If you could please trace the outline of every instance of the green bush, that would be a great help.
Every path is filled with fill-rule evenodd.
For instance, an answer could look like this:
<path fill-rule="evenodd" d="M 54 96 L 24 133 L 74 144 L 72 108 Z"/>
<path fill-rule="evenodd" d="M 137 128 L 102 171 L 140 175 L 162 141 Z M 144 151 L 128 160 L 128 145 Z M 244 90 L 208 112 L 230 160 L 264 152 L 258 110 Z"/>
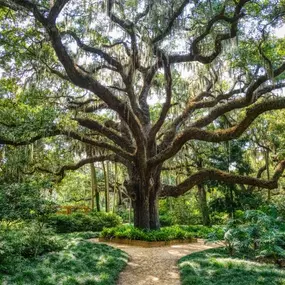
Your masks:
<path fill-rule="evenodd" d="M 8 222 L 14 222 L 18 220 L 32 220 L 36 219 L 42 221 L 49 215 L 56 212 L 57 206 L 54 202 L 47 200 L 42 194 L 41 190 L 47 188 L 45 187 L 50 187 L 49 182 L 42 181 L 38 182 L 34 181 L 32 182 L 18 183 L 4 184 L 0 184 L 0 220 L 4 220 Z"/>
<path fill-rule="evenodd" d="M 159 199 L 159 210 L 160 220 L 161 226 L 184 225 L 201 224 L 202 220 L 199 204 L 193 192 L 190 192 L 185 195 L 176 198 L 170 197 L 163 199 Z"/>
<path fill-rule="evenodd" d="M 241 218 L 242 219 L 234 220 L 230 220 L 225 228 L 224 237 L 216 237 L 217 241 L 223 239 L 230 255 L 242 253 L 250 257 L 257 257 L 268 258 L 278 263 L 280 259 L 285 259 L 285 233 L 282 227 L 282 223 L 272 211 L 270 215 L 258 210 L 247 210 Z"/>
<path fill-rule="evenodd" d="M 178 226 L 166 227 L 162 228 L 159 230 L 153 230 L 147 231 L 136 228 L 132 226 L 121 226 L 107 229 L 106 227 L 101 233 L 101 236 L 108 239 L 117 238 L 134 240 L 155 241 L 167 241 L 177 239 L 189 239 L 193 237 L 193 233 L 189 232 Z"/>
<path fill-rule="evenodd" d="M 198 238 L 202 238 L 206 239 L 210 237 L 212 235 L 219 236 L 221 239 L 224 235 L 224 231 L 222 226 L 215 226 L 209 227 L 201 225 L 192 225 L 188 226 L 180 226 L 187 231 L 192 233 L 194 237 Z"/>
<path fill-rule="evenodd" d="M 218 236 L 222 238 L 224 234 L 223 228 L 219 226 L 208 227 L 200 225 L 183 226 L 175 225 L 177 226 L 163 227 L 159 230 L 155 230 L 147 231 L 136 228 L 132 226 L 121 226 L 102 230 L 101 236 L 108 239 L 117 238 L 122 238 L 134 240 L 157 241 L 165 241 L 177 239 L 186 239 L 194 237 L 199 238 L 206 238 L 212 235 Z"/>
<path fill-rule="evenodd" d="M 220 212 L 215 211 L 211 212 L 210 217 L 210 221 L 211 219 L 212 224 L 221 225 L 225 225 L 227 222 L 229 218 L 229 217 L 228 213 L 224 212 Z"/>
<path fill-rule="evenodd" d="M 174 224 L 173 217 L 169 215 L 165 214 L 164 215 L 160 215 L 159 219 L 160 221 L 160 225 L 163 227 L 168 226 L 172 226 Z"/>
<path fill-rule="evenodd" d="M 51 215 L 47 223 L 54 228 L 57 233 L 66 233 L 87 231 L 100 232 L 105 226 L 106 228 L 118 226 L 122 223 L 122 219 L 118 216 L 114 214 L 110 213 L 98 212 L 93 212 L 88 214 L 80 213 L 75 213 L 70 215 L 58 214 Z"/>
<path fill-rule="evenodd" d="M 40 225 L 41 229 L 40 229 L 38 224 L 29 224 L 19 229 L 13 229 L 9 230 L 1 231 L 0 236 L 0 272 L 13 272 L 17 264 L 21 262 L 24 258 L 29 258 L 44 254 L 48 252 L 55 251 L 62 249 L 64 245 L 63 241 L 57 237 L 53 235 L 51 231 L 47 229 L 42 225 Z"/>

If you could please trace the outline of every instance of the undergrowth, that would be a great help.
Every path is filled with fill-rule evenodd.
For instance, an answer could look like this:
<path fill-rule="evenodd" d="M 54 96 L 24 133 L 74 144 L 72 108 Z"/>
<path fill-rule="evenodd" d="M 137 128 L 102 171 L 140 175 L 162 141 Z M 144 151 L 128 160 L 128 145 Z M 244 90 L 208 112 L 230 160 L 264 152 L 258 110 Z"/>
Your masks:
<path fill-rule="evenodd" d="M 68 237 L 68 234 L 62 237 L 66 245 L 65 248 L 57 252 L 51 252 L 35 258 L 22 258 L 18 263 L 14 272 L 0 274 L 0 284 L 4 284 L 55 285 L 59 284 L 66 285 L 77 285 L 81 284 L 90 285 L 94 284 L 103 285 L 115 284 L 119 274 L 126 264 L 127 260 L 127 255 L 122 251 L 103 244 L 92 243 L 81 238 Z"/>
<path fill-rule="evenodd" d="M 176 226 L 164 227 L 159 230 L 152 230 L 148 231 L 136 228 L 132 226 L 119 226 L 112 228 L 105 228 L 101 233 L 101 237 L 108 239 L 118 238 L 125 239 L 135 240 L 154 241 L 166 241 L 178 239 L 190 239 L 196 237 L 204 238 L 210 233 L 214 231 L 218 231 L 218 229 L 213 227 L 214 228 L 209 228 L 201 226 L 200 227 L 196 226 Z"/>
<path fill-rule="evenodd" d="M 230 284 L 235 285 L 269 285 L 285 285 L 285 270 L 282 270 L 271 264 L 263 264 L 244 259 L 243 256 L 229 257 L 227 251 L 222 248 L 217 248 L 191 254 L 180 259 L 179 264 L 182 285 L 226 285 Z"/>

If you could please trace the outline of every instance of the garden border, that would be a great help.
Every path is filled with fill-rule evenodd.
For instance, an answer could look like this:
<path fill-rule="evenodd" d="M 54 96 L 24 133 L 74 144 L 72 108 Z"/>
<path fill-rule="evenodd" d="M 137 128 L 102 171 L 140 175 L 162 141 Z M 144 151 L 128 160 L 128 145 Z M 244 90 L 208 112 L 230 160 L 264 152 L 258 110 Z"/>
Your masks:
<path fill-rule="evenodd" d="M 198 241 L 198 239 L 197 238 L 185 239 L 178 239 L 166 241 L 151 241 L 135 240 L 127 239 L 113 238 L 109 239 L 107 238 L 99 237 L 99 242 L 113 242 L 113 243 L 129 245 L 134 246 L 139 246 L 148 248 L 155 247 L 160 247 L 172 245 L 190 243 L 194 243 Z"/>

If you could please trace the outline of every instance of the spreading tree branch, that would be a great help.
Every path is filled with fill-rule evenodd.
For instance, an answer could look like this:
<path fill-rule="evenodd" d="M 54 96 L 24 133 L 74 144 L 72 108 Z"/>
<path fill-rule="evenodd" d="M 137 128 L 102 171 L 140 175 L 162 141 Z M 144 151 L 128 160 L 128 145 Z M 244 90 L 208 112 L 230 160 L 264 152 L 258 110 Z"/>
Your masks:
<path fill-rule="evenodd" d="M 134 151 L 134 150 L 133 146 L 130 146 L 128 141 L 110 129 L 104 126 L 97 122 L 97 121 L 86 118 L 75 118 L 74 120 L 78 122 L 81 126 L 85 127 L 91 130 L 94 130 L 105 136 L 123 149 L 129 150 L 130 151 Z"/>
<path fill-rule="evenodd" d="M 176 63 L 196 61 L 200 62 L 204 64 L 210 63 L 221 53 L 222 49 L 222 42 L 229 39 L 236 37 L 238 29 L 238 22 L 244 15 L 242 9 L 249 0 L 240 0 L 236 5 L 233 17 L 228 17 L 224 15 L 225 11 L 225 7 L 216 15 L 211 19 L 210 19 L 206 25 L 205 31 L 201 35 L 194 39 L 191 46 L 190 53 L 182 55 L 180 54 L 169 55 L 169 63 Z M 202 55 L 199 48 L 200 43 L 211 33 L 212 28 L 216 23 L 222 21 L 224 21 L 230 24 L 230 31 L 227 33 L 217 34 L 215 38 L 214 45 L 214 50 L 211 55 L 206 56 Z"/>
<path fill-rule="evenodd" d="M 164 30 L 160 33 L 157 35 L 151 40 L 152 44 L 155 44 L 160 41 L 164 39 L 171 31 L 174 23 L 177 18 L 181 15 L 184 10 L 184 9 L 189 2 L 189 0 L 184 0 L 178 8 L 173 14 L 166 26 Z"/>
<path fill-rule="evenodd" d="M 123 72 L 123 68 L 120 62 L 115 59 L 115 58 L 111 56 L 107 53 L 100 49 L 95 47 L 92 47 L 83 43 L 81 39 L 77 36 L 75 32 L 71 31 L 66 31 L 61 33 L 63 35 L 68 35 L 72 37 L 76 42 L 79 47 L 83 50 L 87 52 L 95 54 L 99 56 L 105 60 L 106 62 L 112 66 L 114 66 L 118 72 L 122 73 Z"/>
<path fill-rule="evenodd" d="M 181 133 L 177 135 L 171 144 L 164 150 L 153 158 L 149 160 L 149 165 L 158 164 L 168 159 L 178 152 L 185 143 L 190 140 L 197 140 L 211 142 L 220 142 L 227 141 L 238 138 L 251 124 L 258 116 L 265 112 L 272 110 L 276 110 L 285 108 L 285 98 L 270 100 L 258 103 L 254 105 L 246 111 L 246 114 L 243 120 L 242 120 L 236 125 L 230 128 L 226 129 L 222 129 L 214 131 L 209 131 L 194 127 L 190 127 Z"/>
<path fill-rule="evenodd" d="M 164 60 L 164 66 L 165 86 L 166 98 L 165 102 L 162 107 L 159 118 L 158 119 L 156 123 L 154 124 L 149 133 L 149 145 L 152 145 L 155 139 L 156 135 L 162 126 L 165 120 L 169 110 L 171 106 L 172 90 L 172 79 L 170 66 L 165 57 Z"/>
<path fill-rule="evenodd" d="M 59 31 L 55 24 L 44 17 L 37 8 L 37 6 L 29 1 L 10 0 L 18 5 L 27 9 L 34 14 L 35 17 L 45 28 L 50 37 L 54 49 L 59 60 L 65 68 L 66 72 L 72 83 L 79 87 L 83 88 L 92 92 L 98 96 L 103 101 L 109 106 L 109 108 L 117 112 L 120 116 L 126 122 L 133 134 L 137 144 L 138 149 L 141 153 L 145 153 L 144 141 L 146 141 L 145 135 L 142 131 L 140 123 L 138 119 L 127 103 L 120 100 L 107 88 L 101 84 L 91 76 L 77 67 L 77 66 L 73 61 L 62 42 L 61 36 Z"/>
<path fill-rule="evenodd" d="M 52 7 L 48 16 L 48 21 L 52 23 L 55 23 L 57 18 L 61 12 L 62 10 L 65 6 L 70 0 L 57 0 Z"/>
<path fill-rule="evenodd" d="M 285 166 L 285 159 L 279 163 L 271 180 L 264 180 L 257 178 L 246 176 L 236 175 L 225 172 L 215 169 L 204 169 L 194 174 L 189 177 L 183 182 L 176 186 L 165 185 L 161 191 L 160 196 L 170 196 L 177 197 L 185 193 L 197 185 L 207 181 L 217 181 L 230 184 L 240 184 L 253 186 L 268 189 L 274 189 L 278 187 L 278 181 L 282 174 L 284 170 Z"/>
<path fill-rule="evenodd" d="M 114 154 L 110 154 L 112 155 L 106 155 L 89 157 L 81 160 L 75 164 L 73 164 L 65 165 L 61 167 L 56 171 L 55 172 L 51 170 L 42 167 L 36 166 L 32 171 L 28 172 L 23 172 L 26 174 L 31 174 L 37 171 L 48 173 L 56 176 L 60 176 L 62 180 L 65 176 L 65 172 L 68 171 L 72 170 L 73 171 L 78 169 L 84 166 L 84 165 L 96 162 L 108 161 L 117 162 L 121 163 L 126 166 L 129 166 L 129 162 L 126 161 L 119 156 Z"/>

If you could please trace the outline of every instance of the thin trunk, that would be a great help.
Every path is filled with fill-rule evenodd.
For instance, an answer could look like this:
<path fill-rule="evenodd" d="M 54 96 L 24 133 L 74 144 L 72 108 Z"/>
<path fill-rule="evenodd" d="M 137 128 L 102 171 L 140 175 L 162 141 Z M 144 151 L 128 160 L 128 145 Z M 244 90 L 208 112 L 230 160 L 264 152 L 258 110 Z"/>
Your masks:
<path fill-rule="evenodd" d="M 93 163 L 90 164 L 91 180 L 91 210 L 94 211 L 95 207 L 94 198 L 95 200 L 95 195 L 96 189 L 95 191 L 96 184 L 95 180 L 96 180 L 95 176 L 96 176 L 95 168 Z"/>
<path fill-rule="evenodd" d="M 269 150 L 267 149 L 265 153 L 266 167 L 267 175 L 267 179 L 270 180 L 270 176 L 269 163 Z M 271 198 L 271 191 L 272 190 L 268 189 L 267 201 L 270 202 Z"/>
<path fill-rule="evenodd" d="M 230 215 L 233 220 L 234 217 L 234 201 L 233 190 L 231 185 L 227 185 L 226 188 L 229 192 L 230 202 Z M 228 155 L 227 156 L 227 168 L 228 172 L 230 172 L 230 168 L 231 154 L 231 142 L 229 141 L 227 142 L 225 142 Z"/>
<path fill-rule="evenodd" d="M 132 201 L 130 197 L 129 199 L 129 223 L 131 226 L 132 218 L 131 219 L 132 212 Z"/>
<path fill-rule="evenodd" d="M 97 177 L 96 168 L 94 168 L 95 170 L 94 180 L 95 184 L 95 192 L 96 208 L 99 213 L 100 211 L 100 193 L 98 188 L 98 184 Z"/>
<path fill-rule="evenodd" d="M 113 199 L 113 213 L 115 213 L 116 207 L 116 203 L 117 187 L 117 175 L 118 177 L 117 173 L 118 175 L 117 167 L 117 163 L 115 163 L 114 179 L 114 184 Z"/>
<path fill-rule="evenodd" d="M 169 209 L 170 212 L 173 210 L 172 199 L 173 198 L 167 197 L 167 202 Z M 168 185 L 171 185 L 171 179 L 169 173 L 167 174 L 168 178 Z"/>
<path fill-rule="evenodd" d="M 104 173 L 105 189 L 105 211 L 108 212 L 109 212 L 109 171 L 108 162 L 106 162 L 106 166 L 104 162 L 102 162 L 103 171 Z"/>
<path fill-rule="evenodd" d="M 118 205 L 122 205 L 123 202 L 121 201 L 123 200 L 122 196 L 122 192 L 119 186 L 118 191 Z"/>
<path fill-rule="evenodd" d="M 230 201 L 230 215 L 233 220 L 234 217 L 234 201 L 233 201 L 234 199 L 233 194 L 233 190 L 231 185 L 228 185 L 227 187 L 229 191 Z"/>
<path fill-rule="evenodd" d="M 202 222 L 204 226 L 210 226 L 211 224 L 209 213 L 209 210 L 207 202 L 207 193 L 204 185 L 200 184 L 198 186 L 198 193 L 200 208 L 202 216 Z"/>
<path fill-rule="evenodd" d="M 97 212 L 100 212 L 100 199 L 98 187 L 97 178 L 96 169 L 93 163 L 91 165 L 90 163 L 91 177 L 91 209 L 94 210 L 95 208 L 95 202 L 96 200 L 96 208 Z M 94 200 L 95 198 L 95 201 Z"/>

